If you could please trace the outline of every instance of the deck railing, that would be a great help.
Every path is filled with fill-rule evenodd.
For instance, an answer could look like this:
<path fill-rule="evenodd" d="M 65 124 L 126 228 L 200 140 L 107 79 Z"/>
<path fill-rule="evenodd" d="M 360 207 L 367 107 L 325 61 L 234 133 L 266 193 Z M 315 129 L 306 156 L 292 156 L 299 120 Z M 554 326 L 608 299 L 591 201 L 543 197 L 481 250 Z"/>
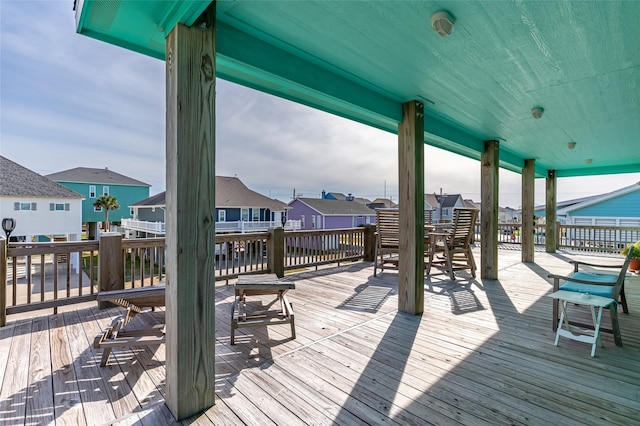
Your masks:
<path fill-rule="evenodd" d="M 626 245 L 640 240 L 640 227 L 619 227 L 588 225 L 575 225 L 558 223 L 556 228 L 558 233 L 556 240 L 558 249 L 566 249 L 597 253 L 619 253 Z M 522 244 L 522 224 L 514 223 L 504 223 L 498 225 L 498 243 Z M 534 245 L 545 245 L 546 225 L 534 225 Z M 476 225 L 475 241 L 480 242 L 480 225 Z"/>
<path fill-rule="evenodd" d="M 59 306 L 95 300 L 98 291 L 152 285 L 164 280 L 165 238 L 124 239 L 118 234 L 102 234 L 99 241 L 35 243 L 8 243 L 0 237 L 0 326 L 6 323 L 6 315 L 51 308 L 56 312 Z M 215 258 L 213 266 L 216 280 L 228 280 L 244 274 L 274 273 L 281 275 L 286 271 L 362 259 L 373 261 L 375 246 L 375 224 L 359 228 L 305 231 L 286 231 L 281 228 L 272 229 L 266 232 L 228 234 L 216 234 L 215 239 Z M 618 253 L 629 243 L 640 240 L 640 227 L 616 227 L 573 225 L 558 225 L 557 248 L 602 253 Z M 499 224 L 499 243 L 522 243 L 522 224 Z M 545 244 L 545 225 L 535 225 L 534 244 Z M 476 242 L 480 239 L 479 226 L 476 231 Z"/>
<path fill-rule="evenodd" d="M 329 230 L 299 231 L 285 233 L 285 257 L 284 268 L 288 270 L 320 265 L 360 259 L 365 257 L 366 243 L 366 229 L 372 229 L 360 227 L 356 228 Z"/>
<path fill-rule="evenodd" d="M 56 312 L 59 306 L 85 302 L 95 300 L 98 291 L 153 285 L 165 279 L 165 238 L 123 239 L 119 233 L 101 234 L 98 241 L 35 243 L 6 243 L 5 238 L 0 238 L 0 327 L 6 323 L 6 315 L 51 308 Z M 336 263 L 361 259 L 373 260 L 375 243 L 373 226 L 363 228 L 315 231 L 295 231 L 285 232 L 281 227 L 258 233 L 220 234 L 215 235 L 215 258 L 213 266 L 216 280 L 229 280 L 241 274 L 272 273 L 283 274 L 285 269 L 295 269 L 328 263 Z"/>

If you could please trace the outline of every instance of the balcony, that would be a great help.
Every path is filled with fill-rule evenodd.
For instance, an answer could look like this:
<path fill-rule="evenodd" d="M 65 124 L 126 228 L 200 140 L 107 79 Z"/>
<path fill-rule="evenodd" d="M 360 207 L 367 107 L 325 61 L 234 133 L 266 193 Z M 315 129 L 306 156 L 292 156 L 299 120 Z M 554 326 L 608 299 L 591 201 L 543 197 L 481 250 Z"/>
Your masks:
<path fill-rule="evenodd" d="M 421 317 L 397 312 L 397 271 L 388 268 L 374 279 L 371 263 L 363 261 L 305 269 L 284 276 L 297 284 L 289 294 L 295 310 L 297 339 L 291 340 L 288 325 L 239 329 L 236 333 L 236 345 L 230 346 L 230 309 L 234 289 L 222 281 L 216 283 L 216 406 L 189 420 L 204 424 L 541 424 L 634 424 L 638 420 L 640 385 L 640 277 L 629 276 L 626 287 L 630 314 L 619 313 L 624 347 L 616 347 L 610 334 L 603 333 L 603 346 L 592 359 L 588 344 L 561 339 L 559 348 L 553 345 L 549 273 L 562 273 L 570 271 L 569 259 L 619 263 L 619 258 L 536 252 L 536 264 L 522 264 L 518 250 L 500 250 L 500 281 L 473 279 L 462 273 L 456 283 L 436 274 L 425 284 L 425 311 Z M 114 350 L 109 367 L 99 368 L 100 352 L 92 347 L 93 338 L 123 312 L 117 308 L 99 310 L 92 304 L 60 307 L 57 315 L 12 314 L 6 327 L 0 329 L 0 413 L 6 423 L 47 424 L 170 424 L 174 421 L 165 403 L 165 347 Z M 134 319 L 151 324 L 163 321 L 163 309 Z M 250 300 L 255 307 L 268 305 L 269 298 L 256 297 Z M 607 312 L 602 324 L 610 324 Z"/>
<path fill-rule="evenodd" d="M 281 221 L 236 221 L 234 222 L 216 222 L 215 229 L 217 233 L 234 233 L 257 232 L 264 232 L 271 228 L 281 227 Z M 126 231 L 133 231 L 142 232 L 155 235 L 165 235 L 165 222 L 153 222 L 128 219 L 121 220 L 121 227 Z M 289 220 L 285 225 L 284 229 L 289 231 L 302 229 L 300 220 Z"/>

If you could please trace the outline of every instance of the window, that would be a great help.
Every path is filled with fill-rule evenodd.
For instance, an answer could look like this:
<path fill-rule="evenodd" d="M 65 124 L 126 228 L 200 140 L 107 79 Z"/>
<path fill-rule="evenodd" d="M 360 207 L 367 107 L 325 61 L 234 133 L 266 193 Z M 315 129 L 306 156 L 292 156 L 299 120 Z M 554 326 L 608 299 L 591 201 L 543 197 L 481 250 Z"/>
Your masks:
<path fill-rule="evenodd" d="M 94 212 L 101 212 L 103 211 L 102 207 L 95 207 L 94 205 Z"/>
<path fill-rule="evenodd" d="M 16 202 L 14 204 L 14 210 L 24 210 L 29 211 L 29 210 L 33 211 L 37 210 L 37 203 L 33 202 L 34 203 Z"/>
<path fill-rule="evenodd" d="M 318 229 L 323 229 L 322 218 L 322 216 L 321 215 L 317 215 L 316 224 Z"/>
<path fill-rule="evenodd" d="M 221 222 L 225 222 L 226 220 L 226 210 L 219 210 L 218 213 L 218 221 Z"/>
<path fill-rule="evenodd" d="M 70 209 L 70 204 L 68 203 L 50 203 L 50 211 L 69 211 Z"/>
<path fill-rule="evenodd" d="M 316 227 L 316 216 L 314 215 L 311 216 L 312 221 L 311 225 L 312 229 L 315 229 Z"/>
<path fill-rule="evenodd" d="M 103 186 L 103 195 L 109 195 L 109 186 Z"/>
<path fill-rule="evenodd" d="M 304 229 L 305 227 L 305 215 L 301 215 L 300 217 L 301 223 L 301 228 Z"/>
<path fill-rule="evenodd" d="M 253 216 L 252 220 L 255 221 L 259 221 L 260 219 L 260 210 L 255 208 L 252 210 Z"/>
<path fill-rule="evenodd" d="M 242 210 L 241 208 L 241 220 L 244 221 L 249 221 L 249 209 L 247 209 L 243 208 Z"/>
<path fill-rule="evenodd" d="M 90 185 L 89 188 L 89 198 L 96 198 L 96 186 L 94 185 Z"/>

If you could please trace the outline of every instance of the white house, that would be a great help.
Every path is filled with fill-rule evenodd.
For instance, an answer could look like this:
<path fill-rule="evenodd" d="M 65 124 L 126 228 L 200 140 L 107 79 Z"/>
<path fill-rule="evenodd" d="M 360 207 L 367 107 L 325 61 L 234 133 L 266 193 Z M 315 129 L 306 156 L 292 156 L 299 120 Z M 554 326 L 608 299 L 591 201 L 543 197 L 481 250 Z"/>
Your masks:
<path fill-rule="evenodd" d="M 0 219 L 10 218 L 15 220 L 16 226 L 11 235 L 11 241 L 36 241 L 50 239 L 57 236 L 65 237 L 70 241 L 80 240 L 82 231 L 82 204 L 83 196 L 0 155 Z"/>

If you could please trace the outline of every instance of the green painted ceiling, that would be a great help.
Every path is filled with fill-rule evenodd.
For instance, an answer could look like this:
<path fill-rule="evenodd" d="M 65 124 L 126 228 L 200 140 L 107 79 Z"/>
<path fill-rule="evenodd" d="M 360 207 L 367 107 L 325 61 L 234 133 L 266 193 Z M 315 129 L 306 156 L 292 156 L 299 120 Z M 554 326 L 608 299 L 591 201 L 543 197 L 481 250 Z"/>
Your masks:
<path fill-rule="evenodd" d="M 526 158 L 536 158 L 538 176 L 546 176 L 547 170 L 556 169 L 558 177 L 640 172 L 640 1 L 348 1 L 222 1 L 217 2 L 217 69 L 218 77 L 397 133 L 402 103 L 416 98 L 425 101 L 425 142 L 479 160 L 484 140 L 499 139 L 501 166 L 520 173 Z M 77 32 L 164 60 L 164 39 L 177 22 L 192 26 L 210 1 L 133 1 L 79 0 L 76 8 Z M 442 38 L 429 26 L 432 12 L 446 8 L 456 19 L 452 35 Z M 544 116 L 536 121 L 530 113 L 535 105 L 544 108 Z M 574 150 L 568 150 L 567 142 L 577 142 Z"/>

